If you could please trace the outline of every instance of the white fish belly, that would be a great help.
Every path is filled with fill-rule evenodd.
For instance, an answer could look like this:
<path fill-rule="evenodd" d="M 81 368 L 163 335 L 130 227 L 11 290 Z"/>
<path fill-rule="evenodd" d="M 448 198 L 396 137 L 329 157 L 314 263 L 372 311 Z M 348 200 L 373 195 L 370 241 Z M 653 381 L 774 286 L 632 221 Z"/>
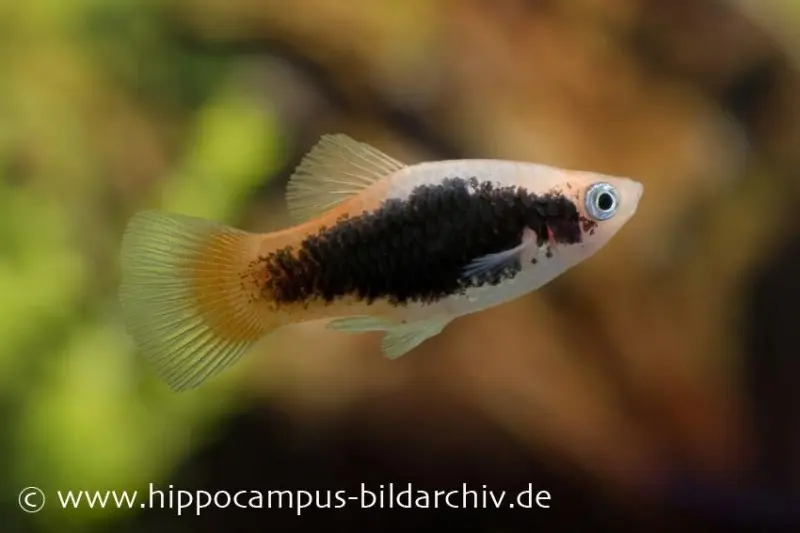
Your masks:
<path fill-rule="evenodd" d="M 541 252 L 537 259 L 537 263 L 521 270 L 517 275 L 496 285 L 486 285 L 470 288 L 460 294 L 449 296 L 439 301 L 429 304 L 412 306 L 408 310 L 408 319 L 413 320 L 427 319 L 434 317 L 447 317 L 451 319 L 478 312 L 507 303 L 539 289 L 566 271 L 571 266 L 566 259 L 555 256 L 547 259 Z"/>

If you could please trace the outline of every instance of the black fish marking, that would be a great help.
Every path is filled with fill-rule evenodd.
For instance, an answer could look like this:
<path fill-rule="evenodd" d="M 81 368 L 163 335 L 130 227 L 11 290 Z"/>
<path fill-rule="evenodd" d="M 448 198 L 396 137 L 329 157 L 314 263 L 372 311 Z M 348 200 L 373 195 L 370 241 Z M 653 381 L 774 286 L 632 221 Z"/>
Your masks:
<path fill-rule="evenodd" d="M 369 302 L 383 297 L 397 306 L 413 302 L 430 303 L 463 292 L 470 287 L 496 284 L 515 275 L 522 268 L 518 261 L 501 272 L 492 272 L 479 279 L 465 279 L 461 274 L 465 266 L 476 258 L 516 247 L 520 243 L 524 227 L 536 232 L 538 247 L 548 241 L 548 228 L 556 243 L 567 246 L 581 241 L 583 220 L 573 202 L 561 193 L 533 194 L 521 187 L 497 185 L 475 179 L 450 178 L 439 184 L 418 186 L 406 200 L 390 199 L 373 212 L 342 219 L 335 225 L 306 238 L 297 248 L 286 247 L 262 258 L 266 272 L 264 296 L 277 304 L 307 302 L 318 298 L 328 303 L 348 294 Z"/>

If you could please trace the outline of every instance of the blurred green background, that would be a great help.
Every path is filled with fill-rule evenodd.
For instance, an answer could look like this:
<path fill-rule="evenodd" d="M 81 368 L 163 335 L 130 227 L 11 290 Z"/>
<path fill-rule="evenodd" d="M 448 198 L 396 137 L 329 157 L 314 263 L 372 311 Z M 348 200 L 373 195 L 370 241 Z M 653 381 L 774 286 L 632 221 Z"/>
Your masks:
<path fill-rule="evenodd" d="M 271 488 L 271 472 L 251 434 L 238 432 L 235 420 L 245 420 L 253 435 L 268 436 L 287 465 L 304 464 L 310 456 L 331 465 L 360 452 L 373 458 L 331 470 L 326 481 L 348 483 L 390 461 L 386 474 L 446 470 L 476 478 L 500 471 L 498 483 L 517 482 L 516 471 L 589 491 L 571 504 L 566 487 L 560 494 L 561 518 L 593 532 L 610 526 L 607 517 L 570 512 L 584 505 L 616 507 L 618 531 L 666 523 L 707 531 L 741 509 L 765 531 L 764 515 L 742 487 L 752 481 L 800 501 L 797 363 L 779 357 L 769 371 L 749 365 L 765 351 L 796 352 L 795 337 L 773 334 L 752 346 L 745 336 L 761 318 L 774 325 L 797 307 L 778 299 L 797 274 L 765 275 L 780 283 L 756 314 L 751 299 L 759 274 L 788 248 L 796 211 L 800 128 L 800 6 L 795 2 L 612 0 L 533 1 L 377 0 L 366 2 L 246 0 L 44 0 L 0 4 L 0 531 L 220 531 L 236 527 L 223 521 L 194 526 L 167 513 L 144 523 L 140 512 L 109 509 L 62 510 L 52 503 L 35 516 L 20 512 L 15 498 L 20 488 L 35 484 L 45 491 L 146 489 L 148 483 L 236 488 L 242 468 Z M 129 216 L 141 208 L 156 208 L 211 218 L 254 231 L 271 231 L 288 223 L 281 194 L 293 167 L 320 134 L 342 131 L 409 162 L 448 157 L 502 157 L 628 175 L 645 182 L 646 194 L 636 218 L 604 252 L 539 293 L 459 322 L 411 356 L 393 363 L 379 358 L 376 338 L 344 337 L 318 329 L 282 333 L 236 368 L 195 392 L 173 395 L 137 357 L 121 323 L 117 300 L 120 237 Z M 715 502 L 669 490 L 673 471 L 712 481 Z M 238 456 L 237 467 L 202 455 L 211 445 Z M 228 518 L 270 527 L 266 513 Z M 506 531 L 531 530 L 525 516 L 517 515 Z M 313 488 L 308 472 L 280 481 Z M 335 436 L 353 433 L 364 438 L 345 445 Z M 556 527 L 540 515 L 539 530 Z M 648 501 L 628 508 L 633 494 Z M 347 531 L 366 528 L 354 517 Z M 498 531 L 490 521 L 474 530 Z"/>

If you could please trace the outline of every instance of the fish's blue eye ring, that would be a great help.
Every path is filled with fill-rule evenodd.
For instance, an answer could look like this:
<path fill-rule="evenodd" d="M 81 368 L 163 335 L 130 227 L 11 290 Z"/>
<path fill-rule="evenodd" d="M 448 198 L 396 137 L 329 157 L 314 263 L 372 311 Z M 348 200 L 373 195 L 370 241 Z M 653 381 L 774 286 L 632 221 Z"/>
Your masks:
<path fill-rule="evenodd" d="M 608 220 L 614 216 L 619 206 L 619 197 L 615 188 L 610 184 L 603 182 L 592 184 L 587 190 L 585 196 L 585 206 L 587 214 L 594 219 L 599 221 Z"/>

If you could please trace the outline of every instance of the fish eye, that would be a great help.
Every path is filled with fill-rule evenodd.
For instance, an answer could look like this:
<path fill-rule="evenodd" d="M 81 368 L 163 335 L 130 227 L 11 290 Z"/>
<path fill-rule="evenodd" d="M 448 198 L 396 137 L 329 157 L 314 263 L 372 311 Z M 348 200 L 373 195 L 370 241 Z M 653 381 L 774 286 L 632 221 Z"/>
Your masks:
<path fill-rule="evenodd" d="M 606 220 L 614 216 L 618 208 L 619 202 L 619 198 L 616 190 L 611 184 L 601 182 L 591 185 L 587 190 L 585 196 L 585 206 L 587 214 L 594 219 L 601 221 Z"/>

